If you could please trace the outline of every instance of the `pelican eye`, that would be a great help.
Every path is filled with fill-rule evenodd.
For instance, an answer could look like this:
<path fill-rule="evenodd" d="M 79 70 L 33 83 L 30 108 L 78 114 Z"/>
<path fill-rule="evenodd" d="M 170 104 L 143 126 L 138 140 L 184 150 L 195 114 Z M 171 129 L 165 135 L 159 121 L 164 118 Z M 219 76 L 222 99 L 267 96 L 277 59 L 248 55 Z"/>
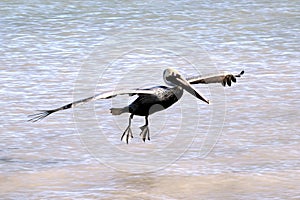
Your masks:
<path fill-rule="evenodd" d="M 172 71 L 171 75 L 176 78 L 180 78 L 182 76 L 180 74 L 173 72 Z"/>
<path fill-rule="evenodd" d="M 172 76 L 167 76 L 166 79 L 168 81 L 170 81 L 175 78 Z"/>

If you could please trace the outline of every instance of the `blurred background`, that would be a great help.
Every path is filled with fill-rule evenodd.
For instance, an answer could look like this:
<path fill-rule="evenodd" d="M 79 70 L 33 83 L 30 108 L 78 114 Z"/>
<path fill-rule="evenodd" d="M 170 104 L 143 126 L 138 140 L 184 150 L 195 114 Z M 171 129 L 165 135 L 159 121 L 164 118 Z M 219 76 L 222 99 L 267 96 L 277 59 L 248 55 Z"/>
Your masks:
<path fill-rule="evenodd" d="M 65 0 L 57 1 L 57 0 L 0 1 L 0 61 L 1 105 L 0 118 L 0 199 L 196 199 L 294 199 L 299 199 L 300 116 L 299 43 L 299 17 L 300 5 L 298 1 L 210 1 L 183 0 L 179 1 L 69 1 Z M 227 71 L 233 74 L 245 69 L 245 74 L 230 88 L 224 88 L 220 85 L 195 85 L 204 96 L 211 100 L 212 105 L 206 105 L 187 94 L 174 106 L 150 117 L 150 128 L 152 140 L 143 143 L 139 136 L 139 128 L 144 122 L 142 117 L 135 117 L 132 124 L 134 136 L 129 145 L 122 143 L 120 138 L 128 123 L 128 115 L 111 116 L 108 108 L 125 106 L 136 98 L 123 96 L 105 101 L 98 101 L 75 109 L 59 112 L 35 124 L 27 122 L 27 116 L 39 110 L 56 108 L 72 101 L 101 92 L 125 88 L 136 88 L 163 85 L 162 72 L 166 67 L 174 67 L 186 77 Z"/>

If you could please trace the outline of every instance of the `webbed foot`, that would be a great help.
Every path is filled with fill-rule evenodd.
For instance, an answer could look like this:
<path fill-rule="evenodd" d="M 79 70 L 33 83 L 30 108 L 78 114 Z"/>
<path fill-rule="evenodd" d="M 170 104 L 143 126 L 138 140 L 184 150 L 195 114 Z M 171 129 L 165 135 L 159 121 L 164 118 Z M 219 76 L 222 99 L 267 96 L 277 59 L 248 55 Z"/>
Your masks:
<path fill-rule="evenodd" d="M 146 137 L 150 142 L 150 134 L 149 129 L 147 125 L 143 125 L 145 126 L 141 126 L 140 128 L 142 131 L 140 134 L 141 137 L 142 135 L 142 139 L 145 143 Z"/>
<path fill-rule="evenodd" d="M 129 138 L 133 138 L 133 136 L 130 126 L 128 126 L 125 130 L 121 138 L 121 141 L 126 141 L 127 145 L 129 141 Z"/>

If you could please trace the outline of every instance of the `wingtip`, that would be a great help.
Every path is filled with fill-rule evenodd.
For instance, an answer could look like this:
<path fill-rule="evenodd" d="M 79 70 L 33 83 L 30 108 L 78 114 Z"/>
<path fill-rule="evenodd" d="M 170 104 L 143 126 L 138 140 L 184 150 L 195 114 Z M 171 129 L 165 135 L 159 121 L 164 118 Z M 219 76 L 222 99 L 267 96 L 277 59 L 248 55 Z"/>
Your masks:
<path fill-rule="evenodd" d="M 244 70 L 243 70 L 238 74 L 234 76 L 236 77 L 240 77 L 244 74 Z"/>
<path fill-rule="evenodd" d="M 38 110 L 37 109 L 38 113 L 32 114 L 27 116 L 31 119 L 28 119 L 28 122 L 34 122 L 32 123 L 40 121 L 45 118 L 49 115 L 52 114 L 52 113 L 58 111 L 56 110 Z"/>

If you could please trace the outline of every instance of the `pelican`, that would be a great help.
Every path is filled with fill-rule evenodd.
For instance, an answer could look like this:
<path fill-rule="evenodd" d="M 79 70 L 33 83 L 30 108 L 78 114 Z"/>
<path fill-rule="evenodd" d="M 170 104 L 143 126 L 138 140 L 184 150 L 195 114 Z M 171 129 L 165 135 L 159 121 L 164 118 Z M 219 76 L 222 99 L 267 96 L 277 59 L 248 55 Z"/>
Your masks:
<path fill-rule="evenodd" d="M 236 75 L 226 73 L 208 76 L 198 76 L 185 79 L 177 70 L 170 68 L 163 71 L 163 78 L 165 82 L 169 87 L 165 86 L 159 86 L 143 89 L 122 90 L 102 93 L 83 99 L 76 101 L 55 109 L 49 110 L 38 110 L 40 113 L 29 115 L 30 119 L 27 121 L 36 122 L 43 119 L 49 115 L 58 111 L 76 107 L 89 102 L 101 99 L 108 99 L 120 95 L 126 94 L 131 96 L 138 95 L 138 97 L 129 105 L 122 108 L 111 108 L 110 111 L 112 115 L 120 115 L 124 113 L 130 113 L 129 119 L 129 123 L 122 136 L 121 141 L 125 141 L 128 145 L 129 138 L 134 138 L 131 129 L 131 122 L 135 114 L 136 116 L 145 116 L 145 124 L 140 127 L 141 131 L 140 135 L 145 143 L 146 139 L 150 140 L 150 132 L 148 127 L 149 123 L 148 119 L 149 115 L 168 108 L 179 100 L 182 96 L 184 90 L 192 95 L 208 104 L 210 102 L 190 84 L 196 84 L 200 83 L 205 84 L 216 83 L 220 83 L 224 86 L 231 86 L 231 82 L 236 82 L 236 77 L 241 77 L 245 72 L 243 71 Z"/>

